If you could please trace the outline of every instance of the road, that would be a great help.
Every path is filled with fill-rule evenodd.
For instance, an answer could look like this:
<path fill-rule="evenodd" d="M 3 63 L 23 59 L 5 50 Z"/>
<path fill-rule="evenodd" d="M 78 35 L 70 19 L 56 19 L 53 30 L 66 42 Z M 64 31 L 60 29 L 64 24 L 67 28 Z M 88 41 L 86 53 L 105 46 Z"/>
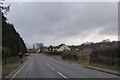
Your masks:
<path fill-rule="evenodd" d="M 72 78 L 117 78 L 117 76 L 110 74 L 102 72 L 95 70 L 90 69 L 82 67 L 82 66 L 75 64 L 68 63 L 61 60 L 58 60 L 52 57 L 47 56 L 42 54 L 31 54 L 29 59 L 25 64 L 14 76 L 14 78 L 67 78 L 65 79 Z"/>

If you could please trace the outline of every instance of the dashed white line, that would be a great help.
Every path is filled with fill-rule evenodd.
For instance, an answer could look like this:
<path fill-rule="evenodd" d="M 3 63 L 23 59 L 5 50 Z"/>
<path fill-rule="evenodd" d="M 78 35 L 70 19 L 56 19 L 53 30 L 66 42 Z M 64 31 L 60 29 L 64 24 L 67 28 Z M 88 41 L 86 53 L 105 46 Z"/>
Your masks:
<path fill-rule="evenodd" d="M 51 69 L 56 70 L 46 62 L 45 62 Z"/>
<path fill-rule="evenodd" d="M 12 80 L 14 77 L 15 79 L 15 77 L 23 68 L 27 63 L 29 60 L 28 61 L 16 72 L 10 80 Z M 29 57 L 29 59 L 30 59 L 30 58 Z"/>
<path fill-rule="evenodd" d="M 67 79 L 69 79 L 61 73 L 59 72 L 57 72 L 58 74 Z"/>
<path fill-rule="evenodd" d="M 50 68 L 53 68 L 51 69 L 55 70 L 51 65 Z"/>
<path fill-rule="evenodd" d="M 54 69 L 51 65 L 50 67 L 50 63 L 49 65 L 46 61 L 44 63 L 49 66 L 49 67 L 55 71 L 64 78 L 67 79 L 69 79 L 61 73 L 56 71 L 55 68 Z"/>
<path fill-rule="evenodd" d="M 50 66 L 51 65 L 46 62 L 43 62 L 50 67 L 52 69 L 55 71 L 64 78 L 67 79 L 69 79 L 61 73 L 56 71 L 55 68 L 54 68 L 51 66 Z"/>
<path fill-rule="evenodd" d="M 49 66 L 48 62 L 47 65 Z"/>
<path fill-rule="evenodd" d="M 48 64 L 46 65 L 51 66 L 46 62 L 43 63 Z"/>

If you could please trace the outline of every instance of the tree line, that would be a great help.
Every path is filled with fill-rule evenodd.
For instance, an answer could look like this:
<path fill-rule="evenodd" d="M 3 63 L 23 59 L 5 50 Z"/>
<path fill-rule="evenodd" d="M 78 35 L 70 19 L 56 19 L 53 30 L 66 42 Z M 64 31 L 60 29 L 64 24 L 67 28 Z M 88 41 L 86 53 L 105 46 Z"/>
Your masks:
<path fill-rule="evenodd" d="M 1 25 L 0 27 L 2 27 L 1 30 L 2 28 L 2 46 L 1 44 L 2 48 L 2 60 L 4 61 L 6 58 L 18 56 L 18 53 L 21 51 L 23 53 L 27 52 L 27 49 L 22 38 L 20 37 L 19 33 L 15 30 L 14 25 L 7 22 L 7 18 L 5 17 L 3 12 L 1 11 L 0 11 L 2 15 L 1 14 L 2 20 L 0 24 L 2 24 L 2 26 Z"/>

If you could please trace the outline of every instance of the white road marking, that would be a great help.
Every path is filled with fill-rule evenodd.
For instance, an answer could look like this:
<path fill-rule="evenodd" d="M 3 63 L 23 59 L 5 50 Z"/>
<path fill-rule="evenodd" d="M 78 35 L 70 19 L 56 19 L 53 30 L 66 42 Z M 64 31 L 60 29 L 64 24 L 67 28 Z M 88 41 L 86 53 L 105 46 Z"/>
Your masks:
<path fill-rule="evenodd" d="M 49 66 L 48 62 L 47 65 Z"/>
<path fill-rule="evenodd" d="M 59 72 L 57 72 L 58 74 L 67 79 L 69 79 L 61 73 Z"/>
<path fill-rule="evenodd" d="M 46 64 L 51 68 L 54 70 L 56 70 L 46 62 L 44 63 Z"/>
<path fill-rule="evenodd" d="M 51 69 L 55 70 L 51 65 L 50 68 L 53 68 Z"/>
<path fill-rule="evenodd" d="M 16 72 L 10 80 L 12 80 L 12 78 L 16 78 L 15 77 L 23 68 L 27 63 L 28 62 L 30 58 L 29 58 L 27 62 Z"/>
<path fill-rule="evenodd" d="M 64 78 L 67 79 L 69 79 L 61 73 L 56 71 L 55 68 L 54 68 L 51 66 L 50 66 L 51 65 L 46 62 L 43 62 L 50 67 L 52 69 L 55 71 Z"/>
<path fill-rule="evenodd" d="M 51 66 L 46 62 L 43 63 L 48 64 L 46 65 Z"/>

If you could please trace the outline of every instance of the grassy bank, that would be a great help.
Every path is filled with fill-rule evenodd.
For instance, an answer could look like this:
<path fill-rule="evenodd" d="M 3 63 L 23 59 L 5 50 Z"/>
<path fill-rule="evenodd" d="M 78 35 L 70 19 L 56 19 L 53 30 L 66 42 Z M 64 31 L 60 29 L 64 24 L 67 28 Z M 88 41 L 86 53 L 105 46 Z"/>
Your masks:
<path fill-rule="evenodd" d="M 75 62 L 79 63 L 77 64 L 85 65 L 89 65 L 89 61 L 87 60 L 80 60 Z"/>
<path fill-rule="evenodd" d="M 20 62 L 16 62 L 16 63 L 4 65 L 2 67 L 2 76 L 4 77 L 10 73 L 12 71 L 19 66 L 20 66 L 21 63 Z"/>
<path fill-rule="evenodd" d="M 2 65 L 2 77 L 5 77 L 7 75 L 16 68 L 20 66 L 22 64 L 27 60 L 27 58 L 24 58 L 22 63 L 19 61 L 19 60 L 14 63 L 9 63 L 6 65 Z"/>
<path fill-rule="evenodd" d="M 91 64 L 91 66 L 93 66 L 106 69 L 117 71 L 120 71 L 120 68 L 119 70 L 118 66 L 111 66 L 99 64 Z"/>
<path fill-rule="evenodd" d="M 66 59 L 62 59 L 65 60 L 76 63 L 81 65 L 88 66 L 92 66 L 102 68 L 111 70 L 118 71 L 119 67 L 118 69 L 118 66 L 111 66 L 100 64 L 90 64 L 88 60 L 78 60 Z"/>

